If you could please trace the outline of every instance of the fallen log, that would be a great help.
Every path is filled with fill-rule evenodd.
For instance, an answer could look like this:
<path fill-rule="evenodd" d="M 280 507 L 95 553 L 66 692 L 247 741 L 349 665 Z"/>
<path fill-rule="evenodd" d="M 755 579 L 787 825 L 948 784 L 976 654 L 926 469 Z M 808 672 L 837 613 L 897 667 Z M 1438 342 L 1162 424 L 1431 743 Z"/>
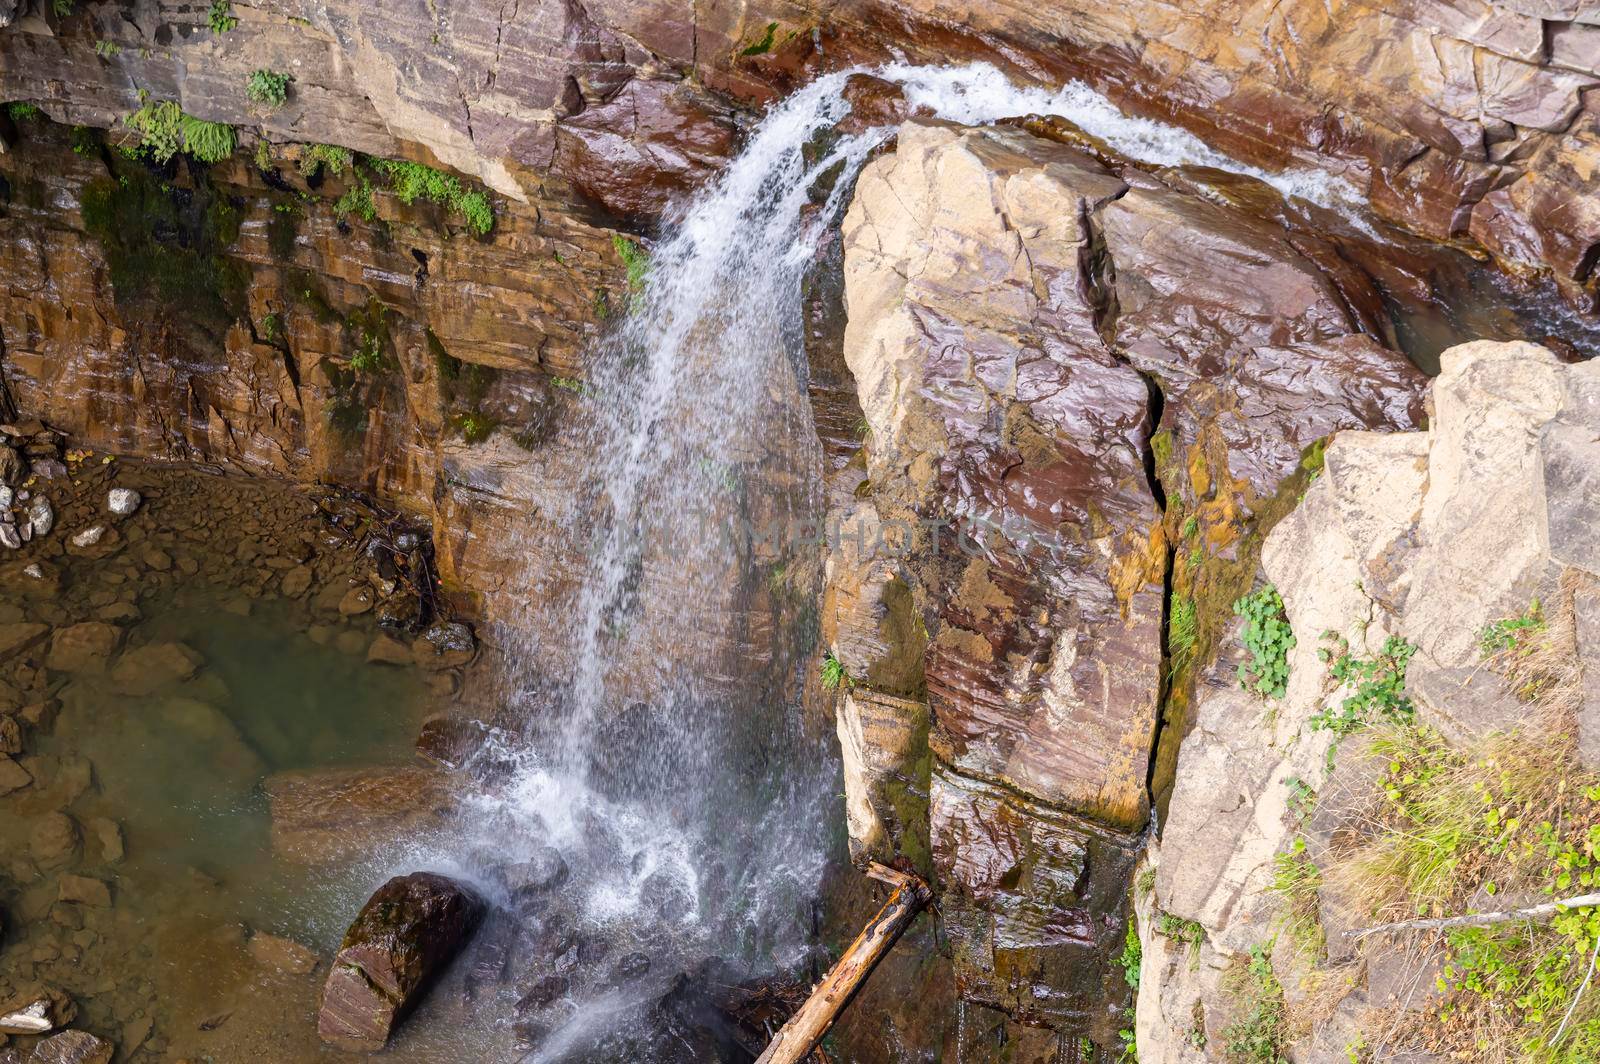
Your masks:
<path fill-rule="evenodd" d="M 813 1051 L 881 959 L 932 896 L 927 883 L 919 877 L 873 863 L 866 874 L 894 887 L 888 900 L 767 1047 L 755 1064 L 799 1064 Z"/>
<path fill-rule="evenodd" d="M 1364 938 L 1372 934 L 1416 930 L 1435 930 L 1469 926 L 1490 926 L 1505 923 L 1529 921 L 1546 922 L 1561 912 L 1576 908 L 1600 906 L 1600 892 L 1579 896 L 1519 909 L 1477 914 L 1470 914 L 1441 918 L 1414 919 L 1349 930 L 1344 935 Z"/>

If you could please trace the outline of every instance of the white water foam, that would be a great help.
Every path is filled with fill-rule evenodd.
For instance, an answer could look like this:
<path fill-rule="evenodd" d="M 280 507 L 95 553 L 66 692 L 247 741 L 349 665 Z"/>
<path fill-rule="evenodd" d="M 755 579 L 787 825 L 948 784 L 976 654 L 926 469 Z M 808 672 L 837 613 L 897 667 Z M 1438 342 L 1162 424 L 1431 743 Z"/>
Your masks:
<path fill-rule="evenodd" d="M 1122 113 L 1110 99 L 1080 81 L 1072 81 L 1055 90 L 1017 86 L 991 64 L 981 63 L 960 67 L 917 67 L 893 64 L 873 73 L 902 86 L 910 104 L 929 108 L 938 117 L 968 125 L 984 125 L 1006 118 L 1032 114 L 1063 117 L 1134 161 L 1157 166 L 1199 165 L 1253 177 L 1276 189 L 1287 198 L 1299 199 L 1349 215 L 1363 211 L 1366 198 L 1343 177 L 1318 169 L 1304 168 L 1271 171 L 1240 162 L 1216 150 L 1190 132 L 1158 121 Z"/>

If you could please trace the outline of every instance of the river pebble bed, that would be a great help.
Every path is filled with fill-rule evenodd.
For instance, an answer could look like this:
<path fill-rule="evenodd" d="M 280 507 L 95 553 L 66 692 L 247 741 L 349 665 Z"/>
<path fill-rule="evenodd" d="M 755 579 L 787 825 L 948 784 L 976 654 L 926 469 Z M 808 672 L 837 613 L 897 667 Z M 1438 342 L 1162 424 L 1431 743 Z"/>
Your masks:
<path fill-rule="evenodd" d="M 328 963 L 350 918 L 376 885 L 405 867 L 405 848 L 385 845 L 414 824 L 417 781 L 430 779 L 414 748 L 424 718 L 458 699 L 470 656 L 433 604 L 427 534 L 348 495 L 188 466 L 126 461 L 78 450 L 33 454 L 31 476 L 15 476 L 6 521 L 0 521 L 0 1031 L 11 1013 L 31 1013 L 0 1034 L 0 1061 L 281 1061 L 353 1059 L 316 1039 L 316 1013 Z M 441 992 L 396 1039 L 387 1055 L 399 1060 L 492 1059 L 498 1034 L 456 1017 L 463 995 Z M 351 820 L 341 794 L 387 795 L 355 802 L 373 823 Z M 54 1030 L 22 1034 L 33 1023 Z"/>

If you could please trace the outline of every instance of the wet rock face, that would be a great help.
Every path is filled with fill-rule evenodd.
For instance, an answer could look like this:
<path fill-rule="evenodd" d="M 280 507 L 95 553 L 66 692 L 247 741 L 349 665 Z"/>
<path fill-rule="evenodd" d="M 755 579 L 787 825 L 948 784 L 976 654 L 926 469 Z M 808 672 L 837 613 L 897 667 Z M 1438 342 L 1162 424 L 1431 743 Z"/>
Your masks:
<path fill-rule="evenodd" d="M 1116 174 L 1076 149 L 1008 129 L 970 130 L 915 120 L 900 128 L 897 151 L 865 169 L 844 226 L 847 357 L 869 427 L 866 482 L 842 508 L 842 546 L 832 554 L 825 637 L 857 685 L 840 716 L 854 844 L 865 852 L 885 847 L 897 779 L 911 779 L 917 753 L 879 725 L 884 745 L 866 743 L 861 705 L 911 689 L 885 663 L 917 647 L 931 720 L 930 841 L 964 997 L 1036 1023 L 1094 1027 L 1110 945 L 1120 945 L 1120 900 L 1148 807 L 1146 781 L 1166 658 L 1164 600 L 1178 504 L 1235 537 L 1319 438 L 1336 429 L 1411 427 L 1420 415 L 1421 374 L 1376 339 L 1385 336 L 1372 283 L 1322 245 L 1139 173 Z M 890 591 L 901 579 L 913 601 L 903 622 Z"/>
<path fill-rule="evenodd" d="M 318 1032 L 325 1041 L 350 1051 L 381 1051 L 394 1027 L 418 1001 L 428 982 L 444 968 L 466 941 L 483 915 L 484 903 L 472 890 L 446 877 L 430 873 L 416 873 L 392 879 L 371 896 L 346 933 L 329 974 L 318 1019 Z"/>
<path fill-rule="evenodd" d="M 66 128 L 30 122 L 24 149 L 0 155 L 0 174 L 15 191 L 0 227 L 0 274 L 20 281 L 0 289 L 0 332 L 9 394 L 24 408 L 71 434 L 75 446 L 214 462 L 243 471 L 339 483 L 373 492 L 413 512 L 433 517 L 440 544 L 436 575 L 492 615 L 518 538 L 512 531 L 533 501 L 574 496 L 588 461 L 544 462 L 535 485 L 521 471 L 544 445 L 528 425 L 561 427 L 580 414 L 578 398 L 546 384 L 550 375 L 581 377 L 583 345 L 596 328 L 608 290 L 625 282 L 608 231 L 595 228 L 558 201 L 501 204 L 489 239 L 452 238 L 438 216 L 378 192 L 379 219 L 339 218 L 331 208 L 346 179 L 325 177 L 314 192 L 291 163 L 280 163 L 269 178 L 245 163 L 189 171 L 167 186 L 137 165 L 111 175 L 98 157 L 73 153 Z M 133 297 L 113 284 L 131 256 L 137 273 L 194 242 L 222 249 L 211 262 L 218 274 L 176 300 Z M 180 203 L 211 202 L 211 213 L 176 235 L 152 228 L 134 254 L 61 203 L 95 203 L 97 196 L 143 217 Z M 5 423 L 20 479 L 59 453 L 59 435 L 34 422 Z M 195 309 L 216 304 L 221 279 L 238 276 L 249 293 L 220 321 Z M 350 358 L 370 334 L 377 336 L 385 367 L 368 374 L 351 369 Z M 140 502 L 118 490 L 103 497 L 108 537 Z M 25 500 L 17 499 L 17 516 L 0 524 L 0 541 L 21 543 L 32 523 Z M 493 427 L 488 441 L 467 441 L 461 427 L 468 414 Z"/>
<path fill-rule="evenodd" d="M 721 112 L 700 85 L 744 104 L 765 103 L 822 70 L 902 58 L 928 63 L 993 62 L 1020 80 L 1053 86 L 1081 77 L 1133 110 L 1186 125 L 1242 159 L 1276 168 L 1295 163 L 1346 174 L 1382 213 L 1432 237 L 1470 236 L 1514 268 L 1549 268 L 1573 296 L 1592 298 L 1600 207 L 1591 177 L 1600 152 L 1596 15 L 1588 7 L 1460 0 L 1357 4 L 1334 18 L 1314 0 L 1239 13 L 1216 0 L 1187 4 L 1140 0 L 1112 15 L 1079 0 L 970 5 L 874 0 L 842 5 L 806 0 L 718 6 L 686 16 L 681 3 L 538 0 L 508 12 L 483 0 L 460 0 L 445 18 L 423 0 L 406 0 L 379 10 L 357 4 L 289 4 L 289 19 L 247 20 L 231 33 L 239 47 L 217 50 L 184 5 L 157 4 L 145 18 L 116 27 L 123 58 L 99 59 L 93 50 L 101 29 L 86 17 L 19 23 L 0 38 L 7 98 L 41 100 L 56 118 L 108 128 L 137 105 L 135 80 L 208 120 L 263 127 L 274 138 L 331 142 L 392 156 L 407 142 L 513 196 L 529 196 L 541 176 L 566 177 L 606 204 L 656 213 L 665 194 L 703 177 L 707 163 L 731 149 Z M 237 88 L 261 64 L 297 70 L 297 84 L 285 106 L 261 114 Z M 128 58 L 146 51 L 170 58 L 129 77 Z"/>

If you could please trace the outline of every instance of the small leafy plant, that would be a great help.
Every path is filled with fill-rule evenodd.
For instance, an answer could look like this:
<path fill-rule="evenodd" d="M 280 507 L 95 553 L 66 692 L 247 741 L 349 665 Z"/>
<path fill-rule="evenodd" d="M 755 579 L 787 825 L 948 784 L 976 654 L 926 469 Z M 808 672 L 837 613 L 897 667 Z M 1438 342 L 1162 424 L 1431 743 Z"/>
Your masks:
<path fill-rule="evenodd" d="M 116 42 L 106 39 L 100 39 L 95 42 L 95 51 L 98 56 L 103 59 L 108 59 L 112 58 L 121 52 L 121 47 Z"/>
<path fill-rule="evenodd" d="M 457 430 L 468 444 L 477 444 L 489 438 L 497 424 L 496 420 L 481 412 L 474 410 L 455 415 L 454 423 Z"/>
<path fill-rule="evenodd" d="M 1272 891 L 1287 902 L 1282 925 L 1299 951 L 1313 956 L 1320 955 L 1324 942 L 1320 921 L 1319 894 L 1322 884 L 1321 870 L 1306 854 L 1306 843 L 1304 837 L 1296 837 L 1290 849 L 1274 857 Z"/>
<path fill-rule="evenodd" d="M 208 26 L 213 33 L 220 35 L 235 29 L 238 25 L 239 21 L 232 11 L 230 0 L 212 0 L 208 12 Z"/>
<path fill-rule="evenodd" d="M 256 69 L 249 77 L 247 84 L 247 95 L 254 102 L 270 107 L 280 107 L 287 101 L 289 83 L 293 80 L 291 75 L 266 69 Z"/>
<path fill-rule="evenodd" d="M 333 205 L 334 211 L 342 215 L 353 214 L 369 222 L 376 220 L 377 214 L 370 183 L 361 171 L 355 171 L 355 179 L 350 188 L 337 199 Z"/>
<path fill-rule="evenodd" d="M 43 112 L 36 104 L 20 101 L 5 104 L 6 111 L 13 121 L 37 120 L 43 117 Z"/>
<path fill-rule="evenodd" d="M 414 162 L 373 158 L 370 162 L 374 170 L 388 181 L 391 189 L 403 204 L 409 205 L 419 198 L 445 206 L 448 210 L 461 215 L 470 231 L 481 236 L 491 231 L 494 224 L 493 208 L 484 192 L 464 188 L 459 180 L 450 174 Z"/>
<path fill-rule="evenodd" d="M 1228 1059 L 1255 1064 L 1284 1064 L 1286 1060 L 1288 1023 L 1283 988 L 1273 971 L 1270 961 L 1271 941 L 1251 948 L 1248 966 L 1231 980 L 1233 997 L 1246 1008 L 1224 1031 Z"/>
<path fill-rule="evenodd" d="M 613 247 L 626 269 L 629 291 L 638 292 L 643 288 L 648 273 L 650 261 L 649 253 L 638 243 L 620 234 L 613 234 Z"/>
<path fill-rule="evenodd" d="M 138 147 L 132 150 L 132 154 L 144 154 L 158 164 L 164 164 L 181 150 L 199 161 L 209 163 L 219 162 L 231 155 L 236 145 L 236 133 L 231 125 L 204 121 L 187 114 L 173 101 L 146 102 L 139 109 L 124 118 L 124 125 L 141 135 Z"/>
<path fill-rule="evenodd" d="M 1255 593 L 1238 599 L 1234 604 L 1235 613 L 1246 621 L 1242 639 L 1253 660 L 1239 665 L 1237 674 L 1243 688 L 1269 698 L 1283 698 L 1289 673 L 1288 654 L 1296 645 L 1296 638 L 1287 619 L 1282 598 L 1273 585 L 1267 585 Z"/>
<path fill-rule="evenodd" d="M 821 677 L 823 685 L 830 690 L 842 687 L 847 689 L 853 685 L 853 681 L 845 667 L 837 658 L 831 650 L 825 656 L 821 666 Z"/>
<path fill-rule="evenodd" d="M 1545 632 L 1548 626 L 1539 600 L 1535 598 L 1522 616 L 1501 619 L 1488 624 L 1480 631 L 1479 646 L 1481 655 L 1486 658 L 1503 653 L 1514 653 L 1527 650 L 1537 643 L 1537 637 Z"/>
<path fill-rule="evenodd" d="M 1205 938 L 1205 932 L 1203 927 L 1198 921 L 1181 918 L 1171 913 L 1163 911 L 1157 914 L 1155 928 L 1157 932 L 1165 937 L 1188 944 L 1191 968 L 1197 968 L 1199 963 L 1199 949 Z"/>
<path fill-rule="evenodd" d="M 328 144 L 312 144 L 306 145 L 299 159 L 297 167 L 302 176 L 310 177 L 316 174 L 319 169 L 326 169 L 327 173 L 333 176 L 340 176 L 346 168 L 353 166 L 354 156 L 350 149 Z"/>
<path fill-rule="evenodd" d="M 1336 707 L 1326 707 L 1310 719 L 1312 730 L 1329 730 L 1342 737 L 1374 723 L 1404 723 L 1414 716 L 1414 707 L 1405 693 L 1405 680 L 1409 661 L 1417 648 L 1401 637 L 1389 636 L 1377 657 L 1363 659 L 1352 656 L 1347 640 L 1331 631 L 1323 634 L 1324 646 L 1318 649 L 1319 659 L 1330 664 L 1330 674 L 1341 686 L 1353 684 L 1354 690 Z"/>

